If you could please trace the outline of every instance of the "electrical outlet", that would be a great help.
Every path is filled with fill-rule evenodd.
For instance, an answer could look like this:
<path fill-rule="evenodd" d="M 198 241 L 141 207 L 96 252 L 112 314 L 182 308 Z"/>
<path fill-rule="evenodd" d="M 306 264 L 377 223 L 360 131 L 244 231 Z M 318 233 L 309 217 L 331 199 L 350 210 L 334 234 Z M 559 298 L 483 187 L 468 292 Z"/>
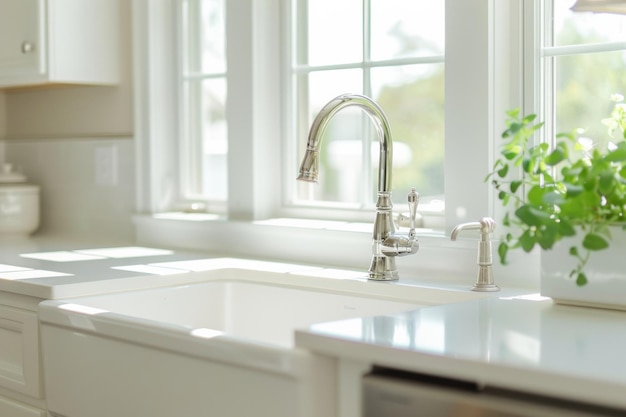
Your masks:
<path fill-rule="evenodd" d="M 118 181 L 118 177 L 117 173 L 118 169 L 117 156 L 117 147 L 114 145 L 108 145 L 106 146 L 99 146 L 94 149 L 94 172 L 95 184 L 101 186 L 110 186 L 117 185 Z"/>

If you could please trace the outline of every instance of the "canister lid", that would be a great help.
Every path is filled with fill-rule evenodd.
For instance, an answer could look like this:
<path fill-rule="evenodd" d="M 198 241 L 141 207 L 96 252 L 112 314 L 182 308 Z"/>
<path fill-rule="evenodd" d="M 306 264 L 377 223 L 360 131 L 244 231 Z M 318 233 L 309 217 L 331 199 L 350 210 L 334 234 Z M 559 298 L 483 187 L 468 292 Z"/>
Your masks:
<path fill-rule="evenodd" d="M 15 170 L 13 164 L 7 163 L 2 163 L 0 166 L 0 184 L 9 183 L 21 183 L 26 182 L 27 179 L 25 175 L 16 171 Z"/>
<path fill-rule="evenodd" d="M 0 198 L 8 196 L 12 196 L 24 194 L 31 195 L 38 195 L 41 188 L 37 185 L 28 183 L 0 183 Z"/>

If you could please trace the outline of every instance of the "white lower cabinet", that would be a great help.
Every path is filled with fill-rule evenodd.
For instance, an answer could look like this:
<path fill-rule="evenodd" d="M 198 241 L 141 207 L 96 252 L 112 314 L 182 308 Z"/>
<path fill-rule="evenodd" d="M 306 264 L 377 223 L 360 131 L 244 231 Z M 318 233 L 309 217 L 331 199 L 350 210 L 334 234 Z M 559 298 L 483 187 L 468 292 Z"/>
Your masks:
<path fill-rule="evenodd" d="M 38 320 L 35 310 L 38 300 L 30 299 L 26 301 L 22 296 L 15 296 L 18 301 L 15 305 L 0 304 L 0 417 L 46 417 L 47 413 L 43 396 L 40 360 Z M 0 299 L 11 297 L 2 292 Z"/>
<path fill-rule="evenodd" d="M 0 386 L 34 397 L 39 398 L 41 394 L 41 384 L 40 377 L 38 325 L 36 313 L 29 311 L 0 305 L 0 354 Z"/>
<path fill-rule="evenodd" d="M 44 410 L 11 400 L 7 398 L 0 397 L 0 416 L 7 417 L 46 417 L 48 413 Z"/>

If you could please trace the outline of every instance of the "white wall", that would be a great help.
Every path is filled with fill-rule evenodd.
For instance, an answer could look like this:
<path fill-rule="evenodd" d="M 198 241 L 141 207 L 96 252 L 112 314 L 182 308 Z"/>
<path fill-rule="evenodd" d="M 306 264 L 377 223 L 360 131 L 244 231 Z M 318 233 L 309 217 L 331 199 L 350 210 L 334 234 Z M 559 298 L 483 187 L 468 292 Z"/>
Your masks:
<path fill-rule="evenodd" d="M 134 241 L 134 227 L 132 223 L 135 190 L 134 179 L 134 142 L 132 138 L 109 139 L 52 139 L 45 138 L 36 140 L 7 141 L 5 145 L 6 159 L 17 166 L 27 175 L 30 182 L 41 185 L 41 225 L 36 235 L 72 237 L 113 241 Z"/>

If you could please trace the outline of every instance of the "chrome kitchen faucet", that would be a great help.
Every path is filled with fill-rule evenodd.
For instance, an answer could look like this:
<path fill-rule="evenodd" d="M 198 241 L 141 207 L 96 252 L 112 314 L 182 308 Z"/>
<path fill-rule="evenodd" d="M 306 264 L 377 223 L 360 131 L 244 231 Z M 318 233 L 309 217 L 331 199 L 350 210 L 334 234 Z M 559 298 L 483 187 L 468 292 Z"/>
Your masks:
<path fill-rule="evenodd" d="M 395 261 L 395 257 L 408 255 L 416 253 L 419 247 L 415 232 L 415 221 L 418 202 L 418 195 L 413 187 L 408 196 L 408 200 L 410 215 L 410 231 L 408 235 L 394 233 L 391 193 L 392 137 L 389 123 L 382 109 L 371 99 L 363 95 L 349 94 L 343 94 L 333 99 L 322 108 L 312 124 L 308 138 L 306 151 L 299 170 L 298 180 L 313 182 L 317 182 L 319 167 L 319 150 L 324 132 L 331 119 L 341 110 L 350 106 L 356 106 L 364 110 L 374 124 L 380 144 L 378 179 L 378 193 L 376 205 L 376 215 L 373 229 L 372 260 L 369 270 L 369 280 L 395 280 L 399 278 Z"/>

